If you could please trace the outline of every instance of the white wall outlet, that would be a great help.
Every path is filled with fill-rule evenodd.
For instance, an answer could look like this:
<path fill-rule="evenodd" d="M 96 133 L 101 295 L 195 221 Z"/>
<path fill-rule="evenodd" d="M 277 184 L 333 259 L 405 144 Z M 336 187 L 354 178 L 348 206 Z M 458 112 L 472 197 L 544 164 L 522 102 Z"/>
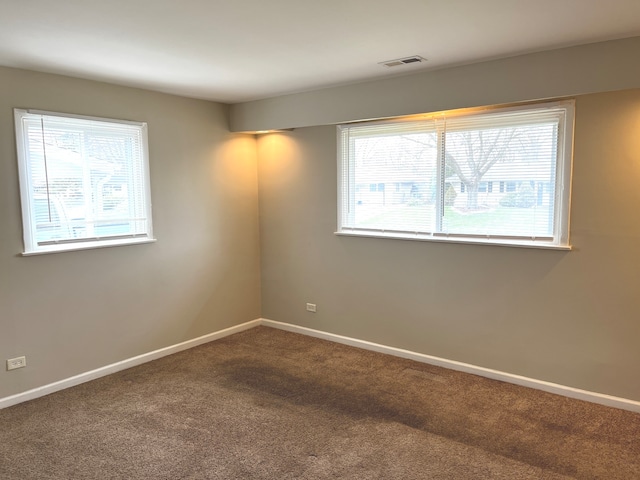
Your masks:
<path fill-rule="evenodd" d="M 7 365 L 7 371 L 25 367 L 26 365 L 26 359 L 25 355 L 20 357 L 13 358 L 11 359 L 7 359 L 6 363 Z"/>
<path fill-rule="evenodd" d="M 316 304 L 308 303 L 306 305 L 306 310 L 313 313 L 316 313 L 317 309 L 316 308 Z"/>

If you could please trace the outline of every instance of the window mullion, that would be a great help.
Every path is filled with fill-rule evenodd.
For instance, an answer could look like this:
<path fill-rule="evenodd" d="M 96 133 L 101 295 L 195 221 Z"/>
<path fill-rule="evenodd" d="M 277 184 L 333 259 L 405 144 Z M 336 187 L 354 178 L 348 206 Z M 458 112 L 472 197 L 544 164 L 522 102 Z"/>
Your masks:
<path fill-rule="evenodd" d="M 438 122 L 436 126 L 437 148 L 437 170 L 436 174 L 437 182 L 437 190 L 435 210 L 435 228 L 434 233 L 441 233 L 442 229 L 444 210 L 445 184 L 445 129 L 444 122 Z"/>
<path fill-rule="evenodd" d="M 83 176 L 83 186 L 82 184 L 85 208 L 86 220 L 84 228 L 87 236 L 92 237 L 95 235 L 94 230 L 94 211 L 93 196 L 91 176 L 91 171 L 88 154 L 87 143 L 87 132 L 83 129 L 81 136 L 81 144 Z"/>
<path fill-rule="evenodd" d="M 356 193 L 355 176 L 355 170 L 354 166 L 356 161 L 355 157 L 356 153 L 355 148 L 355 139 L 351 136 L 349 131 L 347 129 L 347 136 L 346 140 L 347 148 L 347 158 L 343 159 L 346 177 L 347 179 L 348 208 L 347 213 L 348 225 L 355 225 L 355 204 L 356 202 L 355 197 Z"/>

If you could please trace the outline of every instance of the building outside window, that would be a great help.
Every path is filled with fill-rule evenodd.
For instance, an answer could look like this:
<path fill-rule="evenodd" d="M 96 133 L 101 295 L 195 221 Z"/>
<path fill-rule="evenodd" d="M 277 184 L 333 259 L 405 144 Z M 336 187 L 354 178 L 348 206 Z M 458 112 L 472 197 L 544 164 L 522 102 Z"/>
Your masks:
<path fill-rule="evenodd" d="M 444 112 L 427 116 L 340 126 L 339 164 L 340 176 L 339 234 L 400 237 L 425 240 L 460 241 L 552 247 L 568 247 L 568 216 L 573 116 L 573 102 L 563 102 L 466 113 Z M 376 185 L 377 196 L 355 198 L 363 185 Z M 379 194 L 389 182 L 401 186 L 383 196 Z"/>

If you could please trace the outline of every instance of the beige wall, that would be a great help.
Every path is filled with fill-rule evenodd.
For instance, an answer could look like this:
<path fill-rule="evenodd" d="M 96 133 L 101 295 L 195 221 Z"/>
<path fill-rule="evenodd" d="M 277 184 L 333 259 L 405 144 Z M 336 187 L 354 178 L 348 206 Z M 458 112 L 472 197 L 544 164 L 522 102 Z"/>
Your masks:
<path fill-rule="evenodd" d="M 336 127 L 318 126 L 258 138 L 228 133 L 227 106 L 60 76 L 0 68 L 0 360 L 26 354 L 29 367 L 11 372 L 0 369 L 0 398 L 262 316 L 308 327 L 602 393 L 640 400 L 639 298 L 640 223 L 635 221 L 640 203 L 640 89 L 577 97 L 571 252 L 334 236 L 336 225 Z M 22 237 L 12 109 L 19 107 L 146 121 L 149 127 L 154 228 L 159 242 L 151 244 L 22 257 Z M 305 312 L 305 302 L 318 303 L 318 314 Z M 353 105 L 365 105 L 359 96 Z"/>
<path fill-rule="evenodd" d="M 574 248 L 571 252 L 517 248 L 336 236 L 336 134 L 334 126 L 300 128 L 292 132 L 262 136 L 258 141 L 261 243 L 262 247 L 262 317 L 272 319 L 601 393 L 640 400 L 640 294 L 640 224 L 637 220 L 640 202 L 640 89 L 577 97 L 571 237 Z M 305 311 L 306 301 L 318 304 L 316 315 Z"/>
<path fill-rule="evenodd" d="M 10 372 L 0 367 L 0 398 L 260 317 L 260 292 L 255 139 L 250 136 L 228 134 L 228 107 L 213 103 L 58 76 L 0 68 L 0 361 L 26 354 L 28 367 Z M 158 243 L 24 257 L 19 255 L 23 249 L 12 108 L 31 108 L 148 122 L 154 230 Z"/>

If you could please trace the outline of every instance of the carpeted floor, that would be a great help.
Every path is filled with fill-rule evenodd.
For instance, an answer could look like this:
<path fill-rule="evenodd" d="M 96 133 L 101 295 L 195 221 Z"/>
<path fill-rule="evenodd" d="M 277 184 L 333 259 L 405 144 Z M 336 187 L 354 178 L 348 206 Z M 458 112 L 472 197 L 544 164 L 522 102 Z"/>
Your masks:
<path fill-rule="evenodd" d="M 640 414 L 599 406 L 517 386 L 264 327 L 260 327 L 26 403 L 0 410 L 0 480 L 58 479 L 467 479 L 640 479 Z"/>

